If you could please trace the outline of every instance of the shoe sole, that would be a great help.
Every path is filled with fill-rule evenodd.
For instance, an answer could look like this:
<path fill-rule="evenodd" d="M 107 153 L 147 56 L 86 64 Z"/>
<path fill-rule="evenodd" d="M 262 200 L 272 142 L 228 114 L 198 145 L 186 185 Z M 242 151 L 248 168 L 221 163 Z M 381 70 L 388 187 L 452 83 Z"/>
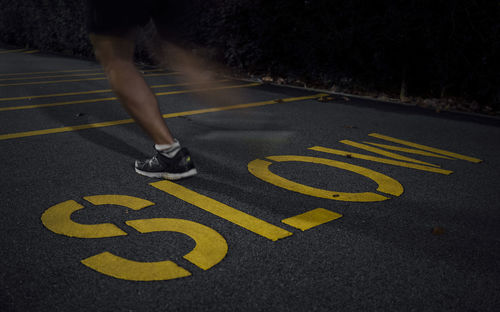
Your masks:
<path fill-rule="evenodd" d="M 154 178 L 164 178 L 168 180 L 177 180 L 193 176 L 197 174 L 197 172 L 196 168 L 194 168 L 188 171 L 181 173 L 156 172 L 148 172 L 140 170 L 136 168 L 135 167 L 135 171 L 139 174 L 149 177 Z"/>

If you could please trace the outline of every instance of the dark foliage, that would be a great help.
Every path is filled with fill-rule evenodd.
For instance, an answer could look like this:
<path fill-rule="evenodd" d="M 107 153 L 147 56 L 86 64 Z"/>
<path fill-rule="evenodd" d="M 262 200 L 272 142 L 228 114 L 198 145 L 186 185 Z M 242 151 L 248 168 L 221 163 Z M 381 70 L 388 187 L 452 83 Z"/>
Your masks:
<path fill-rule="evenodd" d="M 487 0 L 408 0 L 404 1 L 316 0 L 184 0 L 188 8 L 181 17 L 182 25 L 178 30 L 182 32 L 187 41 L 207 49 L 209 56 L 247 73 L 285 77 L 291 81 L 298 80 L 325 87 L 337 86 L 346 90 L 354 88 L 399 93 L 402 82 L 408 86 L 408 94 L 432 97 L 455 96 L 477 101 L 483 106 L 498 106 L 500 101 L 500 2 Z M 0 0 L 0 42 L 83 56 L 92 56 L 85 29 L 84 0 Z M 141 42 L 152 35 L 150 30 L 145 30 Z M 144 47 L 139 47 L 138 57 L 145 58 Z"/>
<path fill-rule="evenodd" d="M 0 0 L 0 6 L 2 9 L 0 12 L 0 41 L 14 45 L 40 49 L 40 50 L 71 54 L 81 56 L 87 56 L 91 54 L 91 50 L 86 32 L 84 9 L 84 1 L 48 0 L 25 0 L 21 1 L 11 0 Z"/>

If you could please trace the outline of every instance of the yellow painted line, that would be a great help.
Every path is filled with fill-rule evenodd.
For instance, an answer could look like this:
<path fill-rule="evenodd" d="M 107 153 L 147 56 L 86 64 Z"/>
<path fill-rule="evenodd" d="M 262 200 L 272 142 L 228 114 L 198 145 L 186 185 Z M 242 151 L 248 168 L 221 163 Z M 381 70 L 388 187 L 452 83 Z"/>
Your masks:
<path fill-rule="evenodd" d="M 239 88 L 250 87 L 251 87 L 263 85 L 260 83 L 250 83 L 248 84 L 238 85 L 224 86 L 212 88 L 202 88 L 198 89 L 171 91 L 154 93 L 158 96 L 168 95 L 181 94 L 188 93 L 201 92 L 214 91 Z"/>
<path fill-rule="evenodd" d="M 4 84 L 0 84 L 0 87 L 15 86 L 28 85 L 47 84 L 51 84 L 67 82 L 73 82 L 88 81 L 92 81 L 103 80 L 108 79 L 105 77 L 101 77 L 103 78 L 95 78 L 75 79 L 67 80 L 47 81 L 42 81 L 32 82 L 20 83 Z"/>
<path fill-rule="evenodd" d="M 160 182 L 150 183 L 150 185 L 158 189 L 176 197 L 199 208 L 240 226 L 250 231 L 273 241 L 287 237 L 293 234 L 281 228 L 231 207 L 206 196 L 197 193 L 173 182 L 165 180 Z"/>
<path fill-rule="evenodd" d="M 74 92 L 70 92 L 53 94 L 35 95 L 17 97 L 1 98 L 0 97 L 0 101 L 8 101 L 25 100 L 38 99 L 45 98 L 49 98 L 65 96 L 83 95 L 90 94 L 105 93 L 109 93 L 113 91 L 110 89 L 103 89 L 101 90 L 84 91 Z"/>
<path fill-rule="evenodd" d="M 315 197 L 341 201 L 356 202 L 374 202 L 388 200 L 390 198 L 371 192 L 354 193 L 333 191 L 312 187 L 286 179 L 270 171 L 269 167 L 273 163 L 265 160 L 257 159 L 248 164 L 248 171 L 258 178 L 266 182 L 291 191 Z M 356 173 L 374 181 L 378 185 L 377 191 L 395 196 L 400 196 L 404 191 L 403 187 L 397 180 L 372 170 L 358 166 L 342 162 L 329 159 L 304 156 L 284 155 L 282 156 L 268 156 L 267 159 L 278 162 L 302 162 L 318 164 L 339 168 Z"/>
<path fill-rule="evenodd" d="M 75 126 L 64 127 L 48 129 L 23 132 L 8 134 L 0 135 L 0 141 L 9 139 L 26 137 L 37 136 L 41 135 L 58 133 L 75 131 L 112 126 L 127 124 L 134 123 L 134 119 L 127 119 L 115 121 L 105 122 Z"/>
<path fill-rule="evenodd" d="M 181 233 L 187 235 L 195 241 L 196 245 L 194 249 L 182 257 L 204 270 L 207 270 L 219 263 L 226 256 L 228 249 L 227 243 L 223 236 L 211 228 L 196 222 L 180 219 L 160 218 L 150 219 L 126 221 L 126 224 L 132 227 L 141 233 L 148 233 L 165 231 Z"/>
<path fill-rule="evenodd" d="M 104 75 L 104 72 L 100 72 L 96 73 L 89 73 L 81 74 L 83 73 L 77 74 L 66 74 L 58 75 L 44 76 L 28 77 L 0 78 L 0 81 L 19 80 L 25 80 L 42 79 L 63 78 L 70 77 L 74 77 L 91 76 Z M 146 70 L 144 71 L 140 71 L 143 73 L 156 72 L 161 70 Z"/>
<path fill-rule="evenodd" d="M 0 81 L 20 80 L 24 80 L 41 79 L 61 78 L 69 77 L 86 76 L 91 76 L 102 75 L 105 73 L 101 72 L 96 73 L 76 74 L 72 74 L 66 75 L 68 74 L 59 75 L 45 76 L 27 77 L 1 78 Z"/>
<path fill-rule="evenodd" d="M 421 150 L 394 146 L 390 145 L 374 143 L 375 142 L 370 142 L 364 141 L 363 143 L 391 150 L 408 153 L 425 156 L 438 158 L 452 160 L 456 160 L 456 159 L 449 157 L 429 152 Z"/>
<path fill-rule="evenodd" d="M 0 87 L 15 86 L 30 85 L 47 84 L 51 84 L 67 82 L 91 81 L 101 80 L 105 80 L 108 79 L 105 77 L 101 77 L 103 78 L 94 78 L 76 79 L 64 80 L 46 81 L 26 82 L 22 83 L 2 84 L 0 84 Z M 174 72 L 172 73 L 150 74 L 144 75 L 144 77 L 149 77 L 164 76 L 175 75 L 179 73 L 175 72 Z"/>
<path fill-rule="evenodd" d="M 12 73 L 4 73 L 0 74 L 0 77 L 5 76 L 14 76 L 31 75 L 42 74 L 61 73 L 81 72 L 85 72 L 92 71 L 101 70 L 101 68 L 99 67 L 97 67 L 93 69 L 81 69 L 71 70 L 51 71 L 32 72 Z"/>
<path fill-rule="evenodd" d="M 120 125 L 134 123 L 134 119 L 126 119 L 122 120 L 104 122 L 89 124 L 48 129 L 22 132 L 0 135 L 0 141 L 17 138 L 28 137 L 42 135 L 76 131 L 90 129 L 106 127 Z M 201 114 L 212 112 L 240 109 L 283 103 L 312 99 L 324 96 L 324 94 L 316 94 L 318 95 L 282 99 L 278 101 L 274 100 L 227 106 L 216 107 L 207 109 L 194 110 L 167 114 L 162 115 L 163 118 L 172 118 L 181 116 L 185 116 Z M 257 84 L 244 85 L 239 87 L 254 85 L 261 85 L 257 83 Z"/>
<path fill-rule="evenodd" d="M 280 103 L 285 103 L 305 100 L 318 98 L 326 94 L 316 94 L 318 95 L 300 97 L 288 98 L 281 99 L 277 101 L 277 100 L 264 101 L 260 102 L 242 104 L 204 109 L 174 113 L 167 114 L 163 115 L 164 118 L 168 118 L 199 114 L 214 112 L 229 110 L 240 109 L 255 107 L 275 104 Z M 252 84 L 253 85 L 260 85 L 260 83 Z M 0 138 L 1 141 L 1 135 Z"/>
<path fill-rule="evenodd" d="M 342 217 L 342 215 L 323 208 L 318 208 L 299 215 L 282 220 L 282 222 L 286 224 L 301 230 L 303 231 L 308 230 L 322 224 L 338 219 Z"/>
<path fill-rule="evenodd" d="M 378 138 L 384 140 L 404 145 L 435 153 L 440 154 L 451 157 L 475 163 L 479 163 L 483 160 L 451 152 L 444 150 L 431 147 L 411 142 L 391 137 L 375 133 L 370 134 L 370 136 Z"/>
<path fill-rule="evenodd" d="M 38 50 L 29 50 L 31 51 L 22 52 L 25 54 L 31 54 L 41 52 Z"/>
<path fill-rule="evenodd" d="M 0 102 L 4 101 L 27 100 L 46 98 L 61 97 L 65 96 L 84 95 L 93 94 L 106 93 L 110 93 L 113 91 L 110 89 L 102 89 L 100 90 L 83 91 L 73 92 L 60 93 L 52 94 L 36 95 L 17 97 L 4 98 L 0 98 Z M 187 86 L 199 84 L 205 84 L 203 83 L 178 83 L 176 84 L 171 84 L 153 85 L 149 87 L 152 89 L 169 87 L 180 86 Z M 211 83 L 216 83 L 226 82 L 229 80 L 226 79 L 222 80 L 211 81 Z M 0 107 L 0 112 L 2 109 Z M 12 109 L 7 109 L 10 110 Z"/>
<path fill-rule="evenodd" d="M 17 49 L 13 50 L 6 50 L 0 51 L 0 54 L 3 54 L 12 53 L 25 51 L 27 49 Z"/>
<path fill-rule="evenodd" d="M 0 108 L 0 112 L 5 111 L 9 111 L 27 109 L 42 108 L 59 106 L 68 105 L 78 104 L 93 103 L 109 101 L 113 101 L 119 99 L 116 97 L 108 97 L 106 98 L 88 99 L 84 100 L 68 101 L 52 103 L 42 104 L 38 104 L 19 106 L 4 107 Z M 225 86 L 213 88 L 208 88 L 192 89 L 172 91 L 156 93 L 154 94 L 158 96 L 171 95 L 200 92 L 221 90 L 246 87 L 251 87 L 261 85 L 260 83 L 252 83 L 250 84 L 239 85 L 231 86 Z M 162 85 L 165 86 L 174 86 L 172 85 Z M 183 85 L 181 84 L 174 84 L 177 85 Z"/>
<path fill-rule="evenodd" d="M 109 101 L 117 100 L 117 98 L 115 97 L 106 97 L 108 98 L 103 98 L 83 100 L 71 101 L 61 102 L 42 104 L 38 104 L 19 106 L 6 107 L 0 108 L 0 112 L 4 111 L 8 111 L 21 110 L 28 109 L 43 108 L 59 106 L 67 105 L 80 104 L 89 103 L 93 103 Z"/>
<path fill-rule="evenodd" d="M 102 253 L 82 260 L 81 263 L 90 268 L 100 273 L 120 279 L 135 281 L 162 281 L 191 276 L 191 273 L 171 261 L 165 261 L 146 263 L 125 259 L 108 252 L 104 252 Z"/>
<path fill-rule="evenodd" d="M 312 150 L 346 157 L 361 159 L 392 165 L 414 169 L 431 172 L 438 173 L 446 175 L 453 173 L 453 171 L 432 167 L 411 163 L 382 158 L 360 154 L 343 151 L 324 147 L 319 146 L 315 146 L 308 149 Z"/>
<path fill-rule="evenodd" d="M 392 158 L 403 161 L 416 163 L 428 166 L 435 167 L 440 167 L 437 165 L 433 164 L 407 157 L 394 153 L 386 151 L 383 150 L 378 148 L 355 142 L 348 140 L 341 140 L 340 143 L 341 143 L 361 149 L 378 154 L 391 158 Z"/>

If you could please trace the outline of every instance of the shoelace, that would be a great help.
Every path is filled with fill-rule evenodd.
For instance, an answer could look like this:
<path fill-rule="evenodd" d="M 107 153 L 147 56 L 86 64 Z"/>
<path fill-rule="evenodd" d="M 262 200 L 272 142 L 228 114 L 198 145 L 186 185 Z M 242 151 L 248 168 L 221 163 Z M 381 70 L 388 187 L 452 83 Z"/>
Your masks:
<path fill-rule="evenodd" d="M 153 158 L 148 159 L 148 165 L 152 167 L 154 165 L 160 164 L 159 163 L 159 162 L 156 156 L 156 155 L 152 157 Z"/>

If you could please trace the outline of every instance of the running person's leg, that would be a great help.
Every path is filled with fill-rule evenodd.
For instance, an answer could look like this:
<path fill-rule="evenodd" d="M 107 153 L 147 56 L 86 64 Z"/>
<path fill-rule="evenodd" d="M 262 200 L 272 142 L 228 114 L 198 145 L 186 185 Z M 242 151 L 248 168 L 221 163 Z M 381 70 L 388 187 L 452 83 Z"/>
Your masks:
<path fill-rule="evenodd" d="M 113 90 L 126 110 L 145 131 L 151 137 L 155 144 L 173 144 L 174 140 L 161 115 L 158 105 L 157 99 L 134 64 L 133 58 L 135 43 L 135 38 L 134 31 L 130 31 L 129 33 L 121 35 L 107 35 L 91 34 L 90 37 L 95 50 L 95 54 L 102 66 Z"/>
<path fill-rule="evenodd" d="M 124 16 L 131 19 L 118 18 L 115 24 L 111 23 L 106 17 L 112 18 L 114 14 L 132 14 L 133 11 L 118 12 L 110 9 L 109 5 L 100 6 L 94 1 L 90 1 L 91 10 L 89 18 L 93 18 L 90 24 L 90 38 L 95 50 L 96 57 L 100 62 L 111 85 L 113 90 L 126 110 L 154 141 L 157 152 L 155 156 L 145 161 L 136 161 L 135 168 L 138 173 L 152 177 L 164 177 L 168 179 L 179 179 L 197 174 L 187 149 L 181 149 L 179 144 L 173 137 L 163 119 L 155 96 L 134 64 L 133 59 L 135 44 L 135 28 L 146 20 L 147 16 L 140 16 L 134 20 L 132 16 Z"/>

